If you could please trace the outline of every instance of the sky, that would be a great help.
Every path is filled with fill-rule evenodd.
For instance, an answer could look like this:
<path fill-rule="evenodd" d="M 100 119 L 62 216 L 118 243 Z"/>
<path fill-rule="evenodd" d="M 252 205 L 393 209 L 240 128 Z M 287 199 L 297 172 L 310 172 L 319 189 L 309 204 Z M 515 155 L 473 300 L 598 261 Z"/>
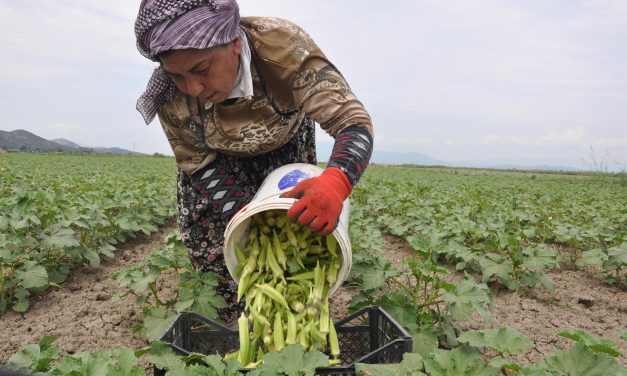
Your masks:
<path fill-rule="evenodd" d="M 613 164 L 627 165 L 627 0 L 398 0 L 390 2 L 359 0 L 301 2 L 281 0 L 239 0 L 241 16 L 269 16 L 285 18 L 304 28 L 343 74 L 373 119 L 376 151 L 418 152 L 443 161 L 496 160 L 558 160 L 573 164 L 590 161 L 590 153 Z M 142 57 L 136 50 L 133 25 L 140 1 L 42 0 L 35 2 L 0 0 L 0 130 L 24 129 L 49 139 L 62 137 L 87 146 L 120 147 L 145 153 L 172 154 L 158 121 L 146 126 L 134 106 L 156 64 Z M 319 130 L 318 143 L 332 143 L 331 139 Z"/>

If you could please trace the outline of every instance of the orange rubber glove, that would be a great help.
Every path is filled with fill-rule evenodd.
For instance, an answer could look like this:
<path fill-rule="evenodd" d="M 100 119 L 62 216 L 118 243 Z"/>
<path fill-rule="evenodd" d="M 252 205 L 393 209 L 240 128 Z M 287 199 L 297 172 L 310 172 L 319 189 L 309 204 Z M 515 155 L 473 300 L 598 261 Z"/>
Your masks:
<path fill-rule="evenodd" d="M 280 197 L 299 199 L 291 207 L 288 211 L 288 218 L 301 224 L 309 227 L 314 234 L 321 236 L 329 235 L 336 228 L 343 205 L 343 201 L 348 198 L 352 191 L 352 185 L 346 176 L 339 168 L 333 167 L 329 167 L 323 171 L 321 175 L 303 180 L 292 189 L 282 194 Z"/>

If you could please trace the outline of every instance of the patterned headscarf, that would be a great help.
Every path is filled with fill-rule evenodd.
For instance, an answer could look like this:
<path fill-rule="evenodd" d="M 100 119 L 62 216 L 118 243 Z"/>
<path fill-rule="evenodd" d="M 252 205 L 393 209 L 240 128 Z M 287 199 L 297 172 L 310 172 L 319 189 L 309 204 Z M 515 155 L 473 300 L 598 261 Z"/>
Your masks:
<path fill-rule="evenodd" d="M 142 55 L 154 61 L 158 61 L 157 55 L 166 51 L 180 49 L 202 49 L 226 44 L 235 40 L 239 33 L 239 8 L 235 0 L 143 0 L 135 24 L 135 31 L 138 49 Z M 137 109 L 142 115 L 147 125 L 153 120 L 159 107 L 173 98 L 177 88 L 162 68 L 158 67 L 154 71 L 145 91 L 137 101 Z"/>

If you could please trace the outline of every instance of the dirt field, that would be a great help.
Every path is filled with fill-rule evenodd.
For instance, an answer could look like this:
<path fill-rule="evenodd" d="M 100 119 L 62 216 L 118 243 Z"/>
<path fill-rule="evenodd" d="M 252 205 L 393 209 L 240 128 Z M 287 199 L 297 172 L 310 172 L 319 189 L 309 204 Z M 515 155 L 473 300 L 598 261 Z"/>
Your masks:
<path fill-rule="evenodd" d="M 141 312 L 131 296 L 114 303 L 110 301 L 111 296 L 118 288 L 111 275 L 121 268 L 137 263 L 146 255 L 162 246 L 163 238 L 174 229 L 175 225 L 170 223 L 151 236 L 141 236 L 125 244 L 117 251 L 115 259 L 105 261 L 100 269 L 81 268 L 73 272 L 61 289 L 51 291 L 32 300 L 31 308 L 24 315 L 9 311 L 0 317 L 0 363 L 4 363 L 23 345 L 36 342 L 44 335 L 56 334 L 64 354 L 70 354 L 84 350 L 110 348 L 122 345 L 132 348 L 138 348 L 147 344 L 132 332 L 132 326 L 141 320 Z M 514 294 L 492 285 L 495 307 L 492 324 L 486 324 L 477 316 L 461 326 L 467 330 L 488 327 L 513 326 L 536 342 L 533 348 L 518 356 L 517 360 L 523 364 L 537 362 L 557 346 L 565 348 L 571 345 L 571 341 L 555 336 L 558 330 L 564 328 L 580 328 L 613 340 L 621 345 L 620 351 L 624 354 L 620 359 L 621 364 L 627 365 L 627 345 L 616 336 L 616 332 L 624 327 L 627 322 L 627 293 L 604 284 L 590 271 L 561 270 L 550 273 L 558 288 L 553 296 L 540 288 L 524 294 Z M 385 256 L 397 265 L 406 257 L 411 256 L 413 251 L 404 240 L 393 237 L 385 237 Z M 343 287 L 332 298 L 332 314 L 335 319 L 346 315 L 346 303 L 352 298 L 353 290 Z M 168 286 L 174 283 L 176 276 L 172 275 L 164 284 Z M 461 278 L 461 274 L 452 274 L 451 279 Z"/>
<path fill-rule="evenodd" d="M 175 228 L 174 223 L 170 223 L 150 236 L 140 236 L 126 243 L 116 251 L 116 258 L 104 261 L 99 269 L 82 268 L 73 271 L 61 289 L 51 290 L 43 295 L 31 300 L 31 306 L 25 314 L 8 311 L 0 317 L 0 348 L 0 363 L 5 363 L 23 345 L 38 342 L 42 336 L 54 334 L 60 337 L 56 343 L 60 345 L 64 354 L 71 354 L 88 349 L 97 349 L 112 348 L 123 345 L 133 349 L 145 346 L 145 341 L 139 336 L 132 332 L 133 325 L 142 321 L 142 314 L 132 295 L 113 303 L 110 296 L 120 288 L 111 275 L 118 270 L 137 263 L 152 251 L 163 247 L 163 238 Z"/>

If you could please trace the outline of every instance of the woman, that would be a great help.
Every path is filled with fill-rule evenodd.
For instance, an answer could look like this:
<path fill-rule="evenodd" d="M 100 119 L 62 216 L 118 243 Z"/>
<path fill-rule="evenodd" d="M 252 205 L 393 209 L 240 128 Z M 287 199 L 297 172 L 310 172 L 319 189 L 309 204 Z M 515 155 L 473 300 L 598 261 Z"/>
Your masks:
<path fill-rule="evenodd" d="M 310 37 L 296 25 L 282 19 L 253 17 L 240 19 L 238 6 L 235 0 L 143 0 L 135 25 L 138 49 L 144 56 L 159 63 L 136 106 L 148 125 L 157 115 L 174 152 L 178 168 L 178 188 L 177 192 L 180 232 L 196 270 L 215 272 L 222 276 L 218 289 L 229 306 L 218 313 L 227 323 L 237 319 L 242 308 L 236 301 L 237 287 L 228 274 L 222 253 L 224 231 L 229 219 L 251 199 L 266 176 L 281 165 L 298 162 L 315 164 L 315 121 L 336 141 L 327 167 L 319 177 L 303 180 L 284 196 L 298 199 L 288 212 L 289 218 L 311 228 L 313 232 L 323 236 L 331 232 L 337 224 L 342 205 L 363 173 L 372 152 L 372 124 L 369 116 L 340 73 L 327 59 Z"/>

